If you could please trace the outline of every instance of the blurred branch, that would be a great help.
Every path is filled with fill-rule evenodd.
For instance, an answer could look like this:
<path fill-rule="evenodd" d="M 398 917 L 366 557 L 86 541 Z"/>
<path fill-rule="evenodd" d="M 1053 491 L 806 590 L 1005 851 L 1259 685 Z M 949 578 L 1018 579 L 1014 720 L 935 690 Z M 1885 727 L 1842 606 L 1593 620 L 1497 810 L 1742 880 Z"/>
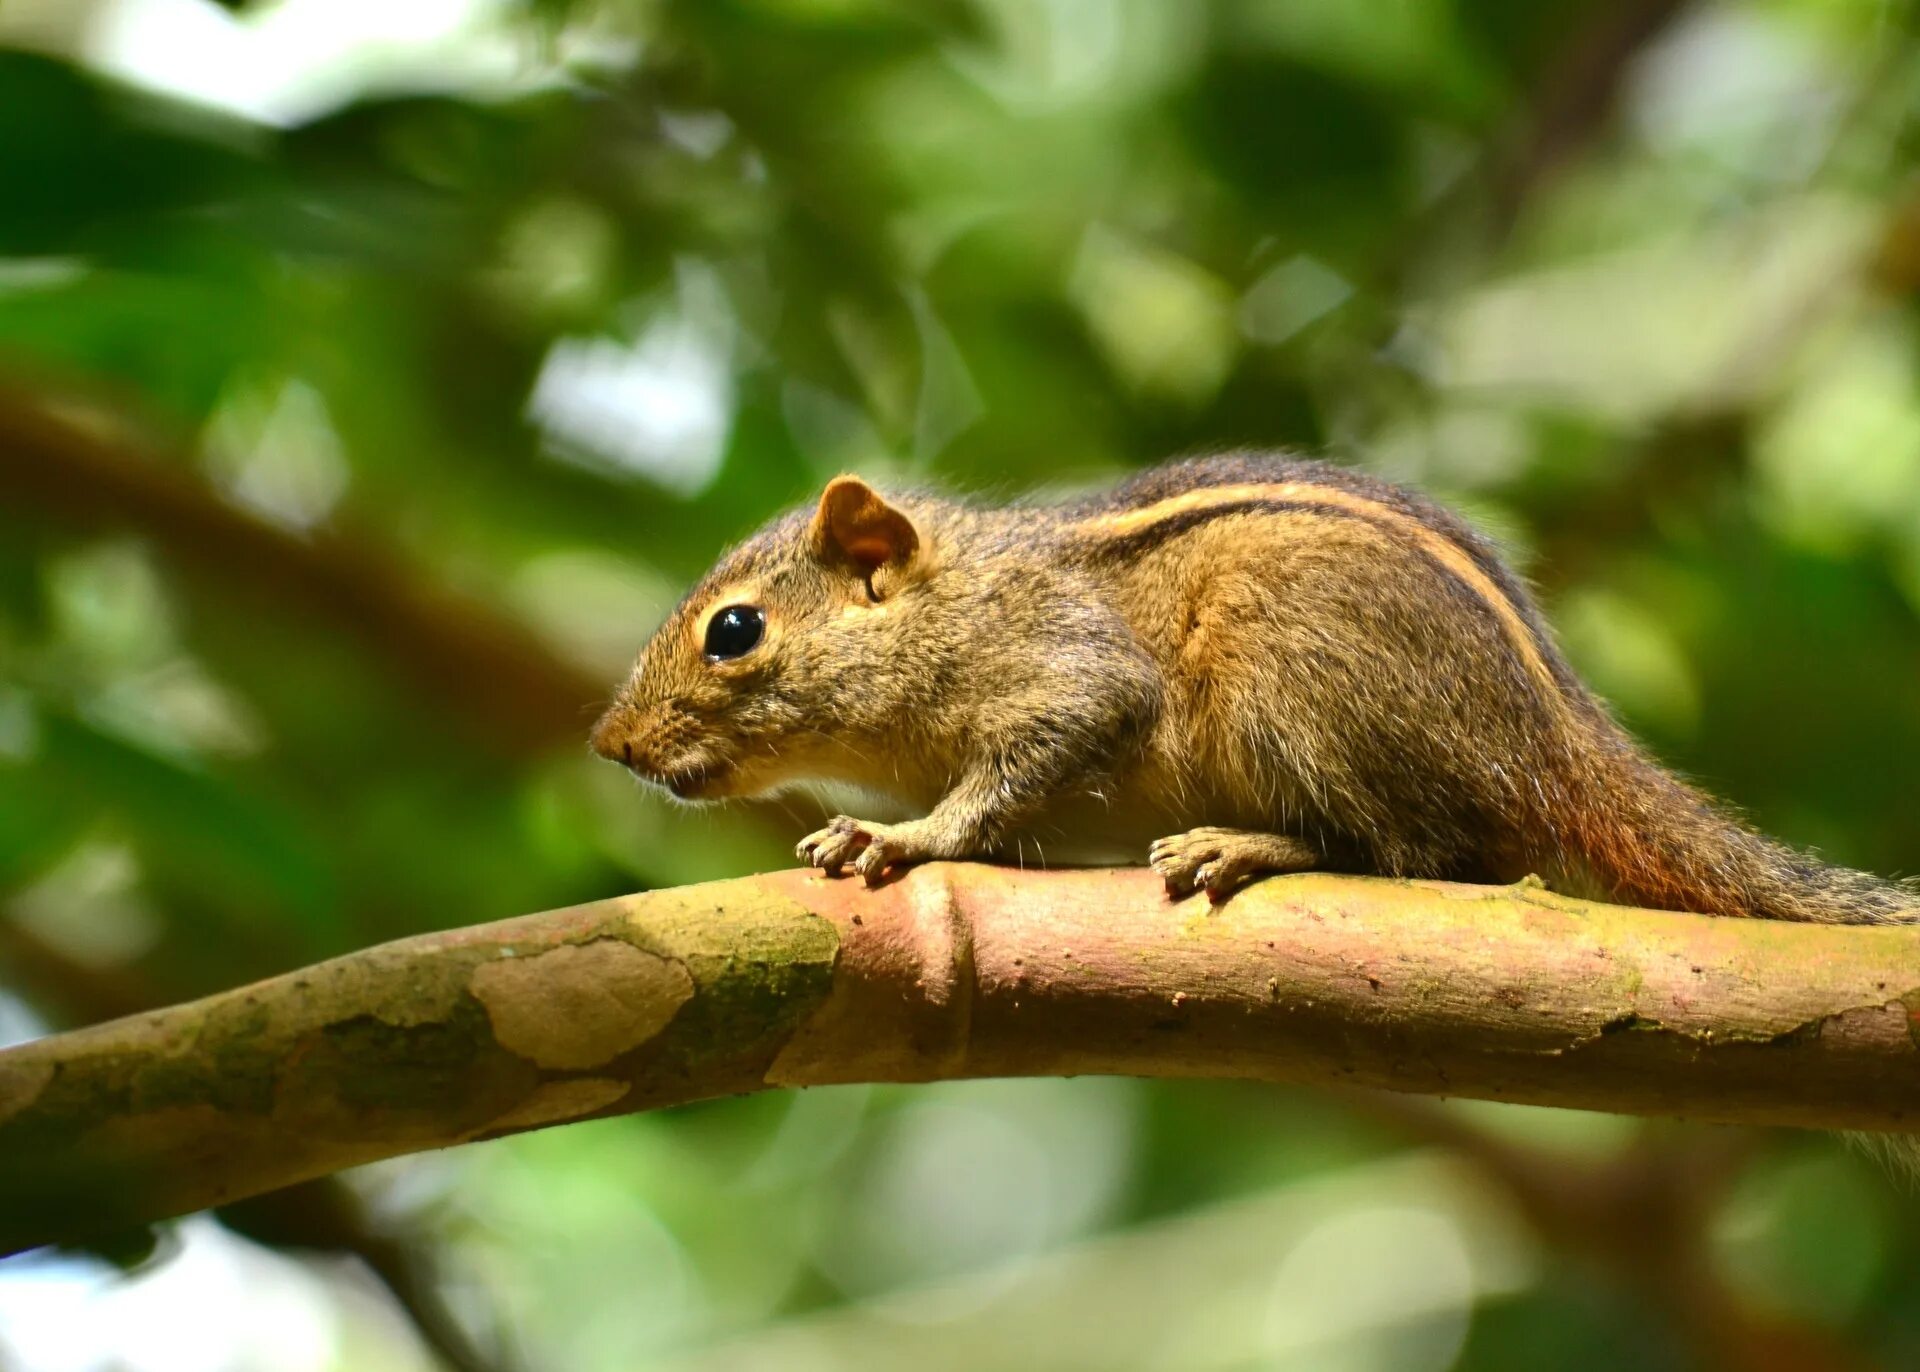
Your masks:
<path fill-rule="evenodd" d="M 320 1178 L 223 1207 L 218 1215 L 224 1226 L 266 1246 L 348 1256 L 360 1262 L 392 1297 L 421 1340 L 451 1372 L 495 1372 L 517 1364 L 501 1354 L 484 1354 L 442 1297 L 433 1247 L 422 1237 L 373 1219 L 359 1193 L 336 1178 Z M 501 1342 L 496 1328 L 490 1342 Z"/>
<path fill-rule="evenodd" d="M 557 660 L 524 629 L 425 579 L 384 547 L 324 529 L 300 535 L 278 528 L 225 501 L 195 476 L 185 461 L 165 459 L 99 408 L 55 403 L 0 380 L 0 505 L 30 508 L 81 529 L 132 527 L 159 546 L 174 563 L 232 598 L 252 597 L 277 613 L 313 614 L 359 642 L 448 713 L 464 719 L 502 751 L 534 751 L 579 742 L 587 713 L 608 689 Z"/>
<path fill-rule="evenodd" d="M 1726 1132 L 1644 1135 L 1618 1155 L 1590 1162 L 1503 1140 L 1426 1101 L 1374 1092 L 1349 1098 L 1350 1107 L 1419 1145 L 1438 1145 L 1471 1164 L 1507 1193 L 1543 1243 L 1559 1253 L 1596 1269 L 1664 1318 L 1690 1349 L 1696 1366 L 1728 1372 L 1863 1372 L 1875 1364 L 1813 1324 L 1755 1310 L 1725 1284 L 1706 1244 L 1710 1221 L 1753 1136 Z"/>
<path fill-rule="evenodd" d="M 16 988 L 40 1009 L 52 1012 L 49 1017 L 56 1021 L 85 1024 L 135 1013 L 159 1005 L 163 998 L 151 992 L 145 977 L 123 965 L 94 966 L 79 962 L 14 919 L 0 916 L 0 986 Z"/>
<path fill-rule="evenodd" d="M 1589 7 L 1593 16 L 1545 67 L 1504 150 L 1494 156 L 1490 174 L 1490 200 L 1496 238 L 1505 238 L 1535 190 L 1594 140 L 1611 119 L 1622 87 L 1636 59 L 1687 7 L 1687 0 L 1629 0 L 1625 3 L 1604 3 Z"/>
<path fill-rule="evenodd" d="M 1532 886 L 1494 888 L 1307 875 L 1260 883 L 1217 910 L 1198 900 L 1171 907 L 1148 872 L 1036 872 L 936 863 L 875 891 L 801 871 L 667 890 L 392 943 L 208 999 L 0 1051 L 0 1251 L 223 1203 L 378 1158 L 594 1117 L 779 1086 L 1081 1073 L 1227 1077 L 1382 1086 L 1400 1090 L 1718 1120 L 1877 1130 L 1908 1128 L 1920 1103 L 1920 1048 L 1908 1022 L 1920 929 L 1805 926 L 1633 910 L 1558 897 Z"/>
<path fill-rule="evenodd" d="M 1507 241 L 1532 200 L 1560 169 L 1577 159 L 1608 127 L 1635 60 L 1687 10 L 1689 0 L 1630 0 L 1626 3 L 1588 5 L 1588 18 L 1541 65 L 1529 89 L 1504 127 L 1492 131 L 1471 174 L 1459 177 L 1410 223 L 1392 251 L 1385 255 L 1381 268 L 1390 277 L 1405 278 L 1415 264 L 1432 258 L 1436 242 L 1458 251 L 1457 233 L 1464 228 L 1475 240 L 1475 254 L 1489 254 Z M 1406 289 L 1403 281 L 1375 286 L 1390 296 Z"/>

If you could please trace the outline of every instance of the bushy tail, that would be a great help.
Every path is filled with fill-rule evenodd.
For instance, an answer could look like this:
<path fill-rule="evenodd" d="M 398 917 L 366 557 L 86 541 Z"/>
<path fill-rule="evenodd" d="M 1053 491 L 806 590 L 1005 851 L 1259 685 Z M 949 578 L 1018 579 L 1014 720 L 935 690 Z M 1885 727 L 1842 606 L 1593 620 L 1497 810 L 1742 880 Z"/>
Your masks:
<path fill-rule="evenodd" d="M 1657 908 L 1802 921 L 1857 924 L 1920 922 L 1920 887 L 1829 864 L 1793 850 L 1751 829 L 1651 760 L 1617 729 L 1605 728 L 1596 755 L 1574 788 L 1578 798 L 1563 822 L 1561 838 L 1565 853 L 1617 901 Z"/>

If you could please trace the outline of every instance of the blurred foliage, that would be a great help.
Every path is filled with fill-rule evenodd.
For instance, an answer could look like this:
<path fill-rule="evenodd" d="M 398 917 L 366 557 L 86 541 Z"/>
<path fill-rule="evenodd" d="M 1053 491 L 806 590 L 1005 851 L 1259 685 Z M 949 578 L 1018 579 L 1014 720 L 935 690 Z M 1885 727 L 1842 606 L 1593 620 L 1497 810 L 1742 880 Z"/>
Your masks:
<path fill-rule="evenodd" d="M 1535 577 L 1577 664 L 1657 750 L 1788 839 L 1891 873 L 1920 861 L 1920 229 L 1913 12 L 1894 0 L 1579 3 L 1062 0 L 629 0 L 376 6 L 0 0 L 0 480 L 0 1034 L 22 1035 L 200 993 L 387 937 L 783 863 L 804 814 L 671 809 L 584 754 L 584 727 L 656 619 L 727 541 L 844 468 L 994 493 L 1091 483 L 1184 449 L 1253 443 L 1327 450 L 1460 503 Z M 580 1127 L 371 1170 L 315 1205 L 181 1225 L 144 1276 L 121 1284 L 81 1257 L 0 1266 L 0 1363 L 10 1367 L 422 1367 L 425 1344 L 468 1366 L 845 1366 L 1456 1369 L 1743 1366 L 1735 1339 L 1758 1333 L 1779 1368 L 1920 1363 L 1920 1206 L 1868 1163 L 1821 1139 L 1741 1136 L 1515 1110 L 1394 1108 L 1221 1085 L 1079 1081 L 807 1092 Z"/>

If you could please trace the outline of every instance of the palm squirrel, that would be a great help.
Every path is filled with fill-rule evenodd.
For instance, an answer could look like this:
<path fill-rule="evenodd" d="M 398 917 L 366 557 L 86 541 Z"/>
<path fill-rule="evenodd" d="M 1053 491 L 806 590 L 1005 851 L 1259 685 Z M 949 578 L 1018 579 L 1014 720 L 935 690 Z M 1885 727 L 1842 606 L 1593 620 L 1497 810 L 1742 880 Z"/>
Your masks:
<path fill-rule="evenodd" d="M 1746 827 L 1649 758 L 1573 674 L 1521 582 L 1463 520 L 1417 493 L 1330 464 L 1246 453 L 1184 461 L 1144 472 L 1094 500 L 984 508 L 914 492 L 886 497 L 851 475 L 834 479 L 816 505 L 780 516 L 722 559 L 657 631 L 592 735 L 595 750 L 689 801 L 769 794 L 800 782 L 850 782 L 908 805 L 925 817 L 886 825 L 842 815 L 798 845 L 801 858 L 836 874 L 849 865 L 872 884 L 890 868 L 924 859 L 1145 853 L 1172 895 L 1224 896 L 1257 874 L 1314 869 L 1504 883 L 1536 872 L 1554 887 L 1662 909 L 1862 924 L 1920 918 L 1920 890 L 1803 857 Z"/>

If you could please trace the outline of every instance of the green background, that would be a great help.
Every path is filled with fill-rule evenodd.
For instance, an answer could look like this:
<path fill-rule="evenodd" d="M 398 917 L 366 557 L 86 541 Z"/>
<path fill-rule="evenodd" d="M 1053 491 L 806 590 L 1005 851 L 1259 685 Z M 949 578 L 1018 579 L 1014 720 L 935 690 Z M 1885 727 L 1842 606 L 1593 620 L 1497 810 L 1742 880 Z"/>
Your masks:
<path fill-rule="evenodd" d="M 1920 76 L 1909 5 L 1872 0 L 1755 3 L 1028 0 L 336 5 L 101 5 L 0 1 L 0 1033 L 14 1038 L 194 995 L 403 934 L 787 863 L 800 808 L 675 809 L 586 753 L 584 731 L 652 626 L 724 545 L 842 469 L 990 494 L 1082 487 L 1184 450 L 1294 445 L 1417 483 L 1467 510 L 1534 580 L 1574 663 L 1658 753 L 1788 840 L 1891 874 L 1920 856 L 1920 183 L 1914 159 Z M 804 1092 L 566 1129 L 395 1164 L 168 1231 L 130 1278 L 142 1246 L 0 1263 L 0 1368 L 800 1367 L 1461 1369 L 1920 1366 L 1920 1204 L 1872 1163 L 1823 1138 L 1215 1085 L 1083 1080 Z M 322 63 L 326 34 L 388 27 Z"/>

